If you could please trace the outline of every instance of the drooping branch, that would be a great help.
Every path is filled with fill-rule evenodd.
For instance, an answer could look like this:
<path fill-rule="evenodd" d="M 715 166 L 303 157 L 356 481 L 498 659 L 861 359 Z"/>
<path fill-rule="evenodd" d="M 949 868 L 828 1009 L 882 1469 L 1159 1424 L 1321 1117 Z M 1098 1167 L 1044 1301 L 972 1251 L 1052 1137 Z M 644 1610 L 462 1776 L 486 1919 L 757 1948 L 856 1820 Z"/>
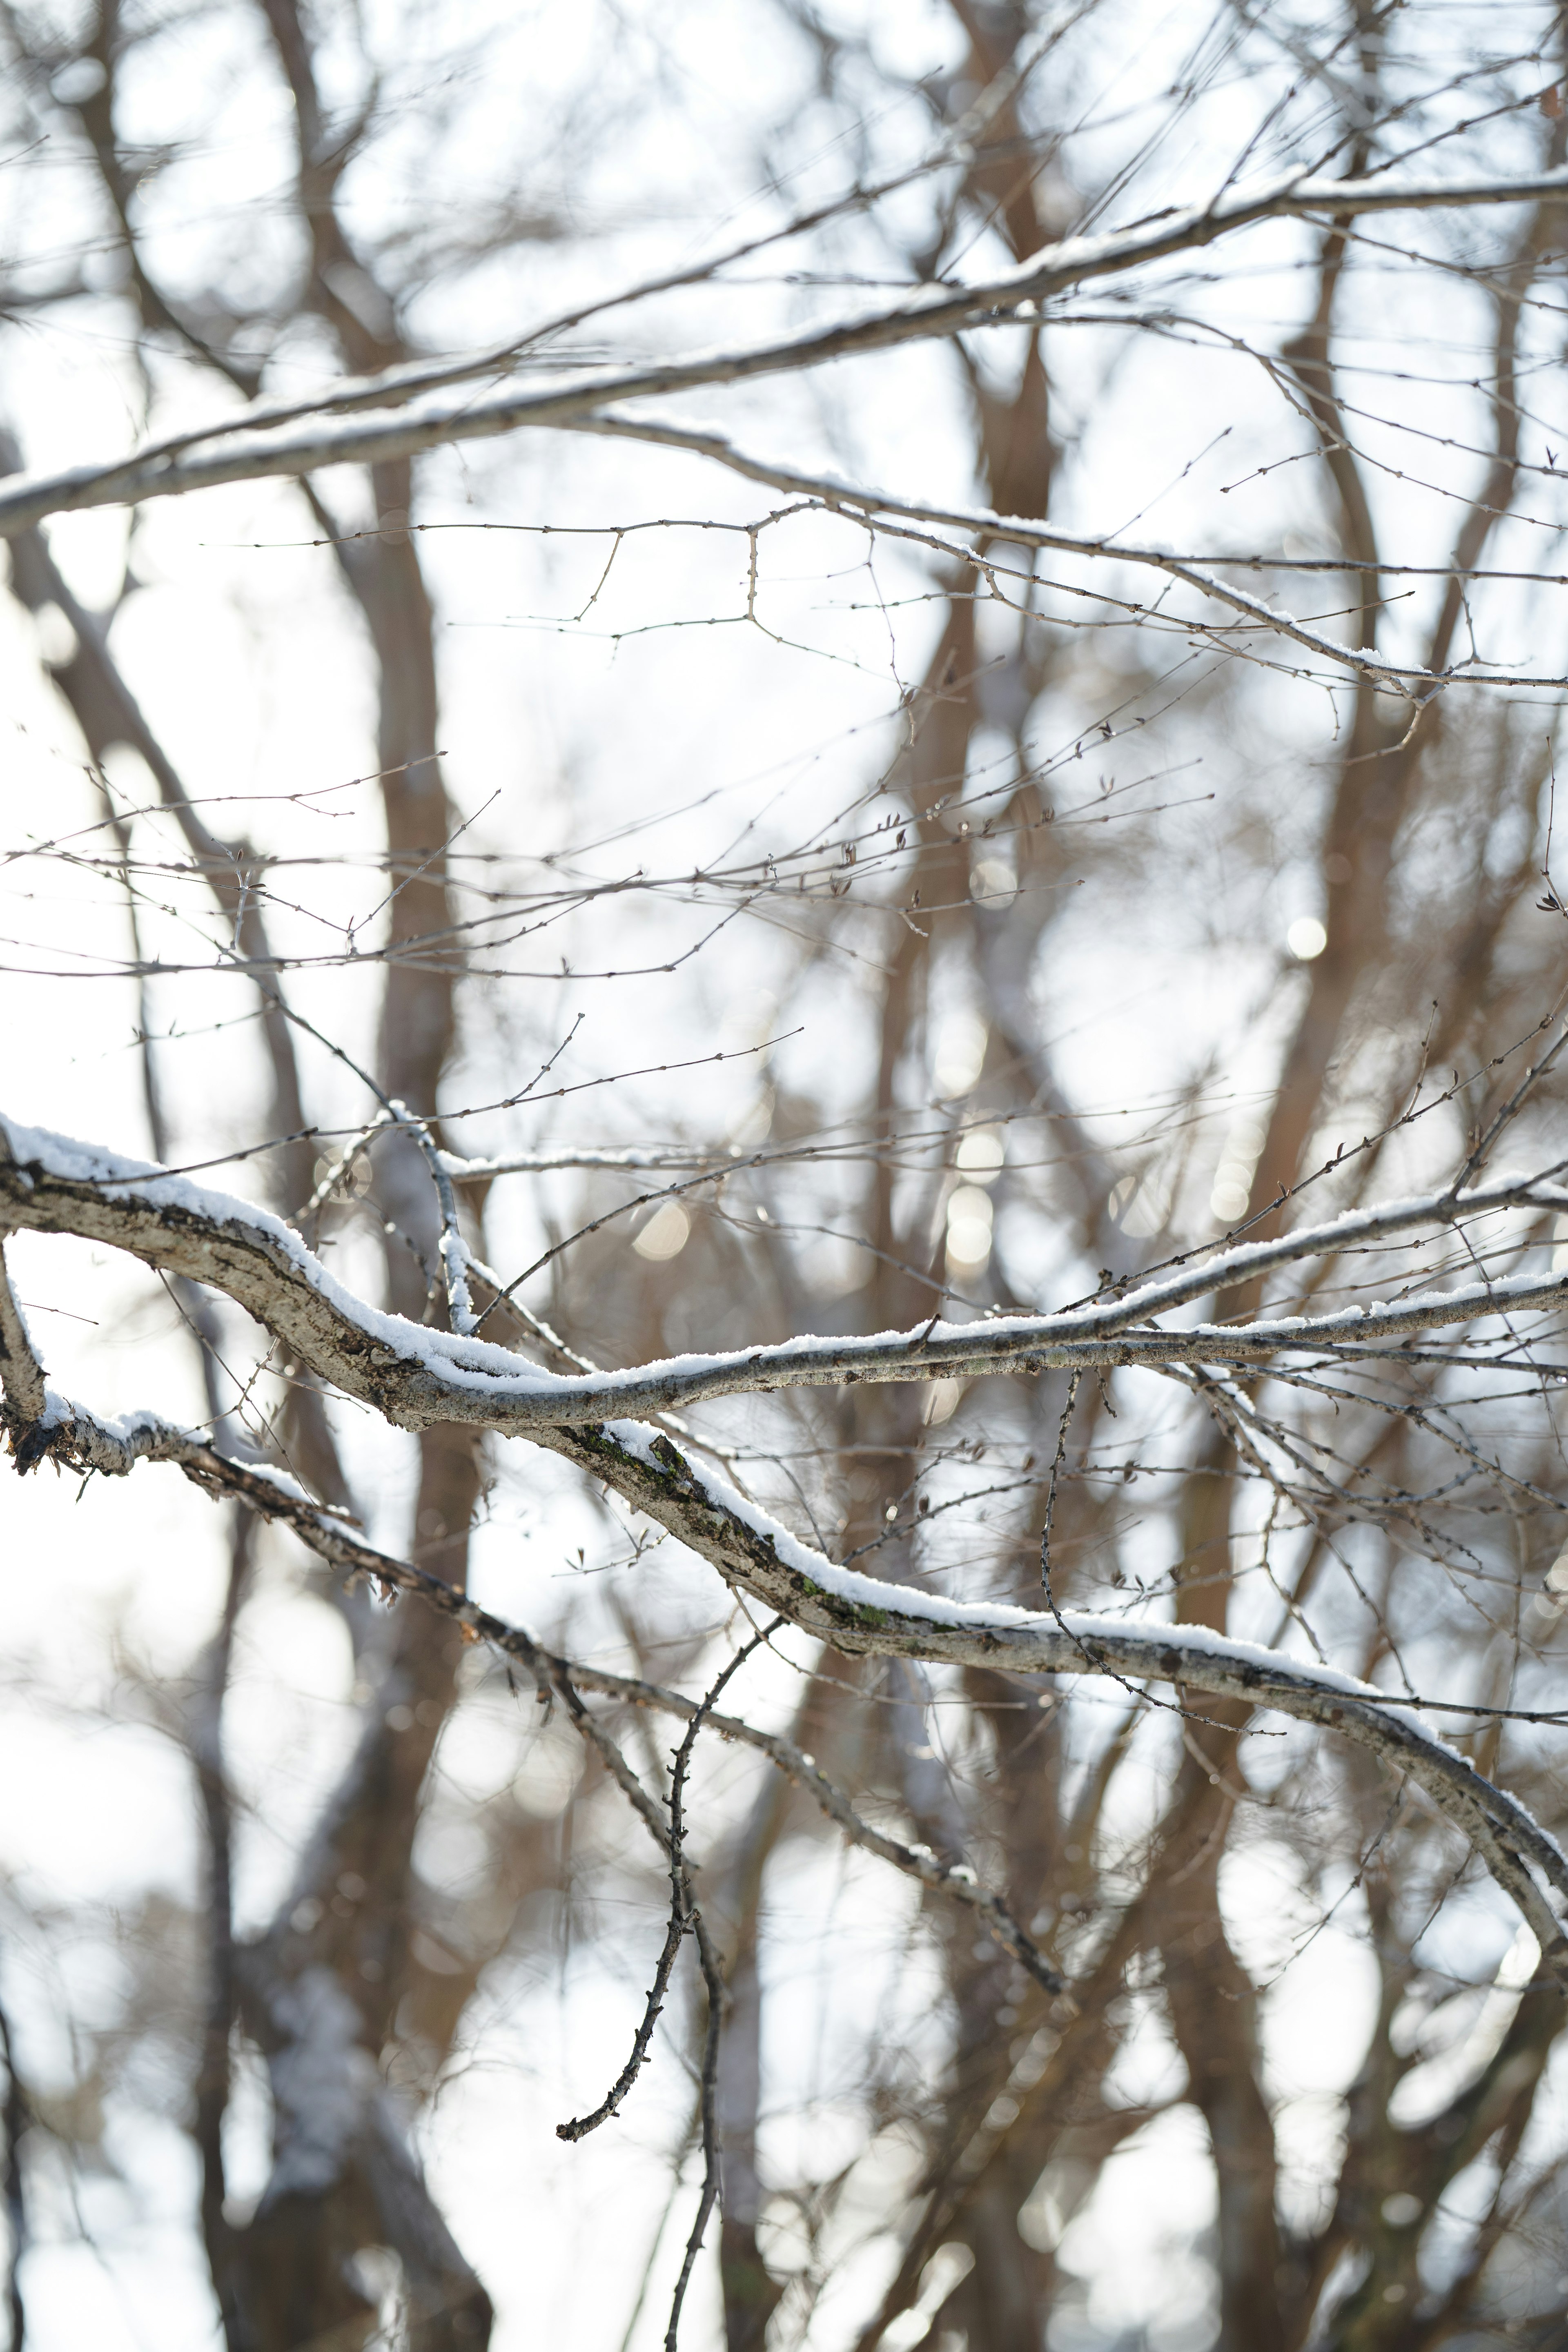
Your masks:
<path fill-rule="evenodd" d="M 316 1556 L 348 1578 L 369 1578 L 385 1591 L 409 1594 L 526 1670 L 542 1696 L 560 1696 L 660 1843 L 666 1833 L 661 1814 L 644 1790 L 635 1796 L 577 1699 L 581 1691 L 691 1722 L 701 1703 L 668 1687 L 552 1653 L 524 1628 L 500 1619 L 430 1570 L 381 1552 L 363 1540 L 351 1518 L 308 1496 L 293 1479 L 265 1465 L 221 1453 L 199 1433 L 181 1430 L 149 1413 L 110 1425 L 73 1406 L 68 1415 L 39 1428 L 32 1463 L 47 1457 L 65 1466 L 126 1475 L 138 1461 L 172 1464 L 212 1497 L 238 1500 L 260 1517 L 287 1526 Z M 976 1910 L 994 1938 L 1049 1993 L 1064 1990 L 1062 1979 L 999 1896 L 984 1887 L 966 1865 L 944 1864 L 929 1847 L 908 1844 L 862 1819 L 843 1792 L 794 1740 L 710 1707 L 705 1722 L 721 1738 L 753 1748 L 805 1792 L 850 1841 L 928 1888 Z"/>
<path fill-rule="evenodd" d="M 865 520 L 884 535 L 911 540 L 951 560 L 967 563 L 976 560 L 968 548 L 908 526 L 917 523 L 1022 548 L 1125 563 L 1163 572 L 1231 609 L 1249 631 L 1276 635 L 1374 685 L 1418 699 L 1442 688 L 1455 674 L 1401 662 L 1370 648 L 1352 646 L 1238 586 L 1214 569 L 1216 558 L 1202 560 L 1155 546 L 1125 541 L 1116 533 L 1093 534 L 1025 518 L 903 498 L 739 451 L 721 435 L 689 428 L 672 420 L 608 412 L 576 420 L 573 429 L 605 436 L 649 442 L 708 457 L 746 478 Z M 1540 685 L 1547 681 L 1472 663 L 1457 674 L 1468 682 L 1501 686 Z M 1178 625 L 1186 631 L 1201 625 L 1185 618 Z"/>
<path fill-rule="evenodd" d="M 605 2096 L 591 2113 L 556 2126 L 557 2137 L 570 2142 L 584 2137 L 616 2113 L 647 2060 L 655 2025 L 661 2012 L 678 1952 L 687 1935 L 697 1932 L 701 1920 L 685 1851 L 684 1792 L 697 1733 L 712 1711 L 713 1702 L 742 1664 L 784 1622 L 779 1620 L 753 1635 L 730 1660 L 710 1689 L 691 1711 L 685 1733 L 675 1754 L 668 1801 L 667 1849 L 671 1887 L 671 1905 L 667 1934 L 628 2058 Z M 713 2149 L 710 2133 L 706 2136 L 710 2162 Z"/>
<path fill-rule="evenodd" d="M 1352 1677 L 1193 1625 L 1141 1624 L 1079 1612 L 1040 1613 L 1001 1603 L 964 1604 L 841 1569 L 801 1542 L 714 1473 L 705 1471 L 660 1432 L 626 1421 L 579 1427 L 556 1423 L 529 1430 L 530 1438 L 570 1460 L 716 1568 L 725 1581 L 838 1650 L 1033 1675 L 1105 1675 L 1125 1682 L 1156 1681 L 1273 1709 L 1342 1733 L 1415 1780 L 1439 1811 L 1461 1832 L 1529 1921 L 1548 1966 L 1568 1987 L 1568 1941 L 1531 1873 L 1533 1867 L 1568 1902 L 1568 1858 L 1518 1801 L 1494 1785 L 1390 1696 Z M 121 1475 L 141 1459 L 169 1459 L 214 1492 L 243 1492 L 270 1517 L 288 1517 L 322 1558 L 422 1591 L 438 1580 L 368 1553 L 346 1524 L 263 1469 L 226 1463 L 204 1440 L 146 1413 L 104 1423 L 47 1389 L 42 1419 L 35 1422 L 6 1395 L 4 1422 L 24 1464 L 45 1456 Z M 438 1605 L 485 1639 L 510 1632 L 455 1591 Z"/>

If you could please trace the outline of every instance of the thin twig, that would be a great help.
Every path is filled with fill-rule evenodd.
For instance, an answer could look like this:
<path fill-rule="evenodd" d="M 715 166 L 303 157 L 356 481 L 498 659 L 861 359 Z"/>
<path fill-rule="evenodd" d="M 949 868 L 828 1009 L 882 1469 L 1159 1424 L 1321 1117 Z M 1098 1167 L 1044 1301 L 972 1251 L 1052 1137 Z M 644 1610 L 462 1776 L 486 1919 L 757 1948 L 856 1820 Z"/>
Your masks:
<path fill-rule="evenodd" d="M 556 2137 L 570 2142 L 578 2141 L 616 2114 L 643 2067 L 681 1942 L 692 1928 L 697 1916 L 683 1857 L 684 1832 L 682 1803 L 685 1781 L 697 1732 L 723 1687 L 747 1657 L 787 1621 L 780 1618 L 739 1650 L 695 1710 L 674 1758 L 667 1835 L 671 1887 L 671 1906 L 665 1941 L 626 2062 L 600 2105 L 588 2115 L 556 2126 Z M 570 1691 L 570 1678 L 562 1676 L 562 1684 Z"/>
<path fill-rule="evenodd" d="M 724 1989 L 717 1957 L 704 1923 L 695 1914 L 692 1921 L 707 1999 L 707 2012 L 700 2089 L 700 2110 L 704 2156 L 704 2179 L 698 2210 L 686 2248 L 672 2301 L 671 2314 L 665 2341 L 665 2352 L 676 2352 L 679 2319 L 690 2275 L 720 2191 L 721 2179 L 716 2115 L 716 2089 Z"/>
<path fill-rule="evenodd" d="M 1064 1460 L 1069 1423 L 1082 1377 L 1082 1370 L 1075 1370 L 1070 1374 L 1059 1423 L 1057 1446 L 1049 1475 L 1040 1546 L 1041 1580 L 1048 1606 L 1058 1614 L 1052 1595 L 1050 1570 L 1050 1541 L 1059 1477 Z"/>

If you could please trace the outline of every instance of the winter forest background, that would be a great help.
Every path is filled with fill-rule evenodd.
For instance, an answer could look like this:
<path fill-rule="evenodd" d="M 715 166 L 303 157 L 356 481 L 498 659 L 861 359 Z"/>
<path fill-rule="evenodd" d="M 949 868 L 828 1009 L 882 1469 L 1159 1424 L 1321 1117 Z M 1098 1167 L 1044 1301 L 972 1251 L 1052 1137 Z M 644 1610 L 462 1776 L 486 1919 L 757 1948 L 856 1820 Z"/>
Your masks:
<path fill-rule="evenodd" d="M 342 0 L 0 5 L 3 1044 L 0 1567 L 0 2147 L 13 2352 L 662 2345 L 700 2352 L 1394 2352 L 1568 2344 L 1568 2063 L 1563 1940 L 1568 1500 L 1556 1351 L 1568 1255 L 1557 740 L 1567 657 L 1568 12 L 1447 0 L 496 5 Z M 290 1220 L 347 1297 L 426 1327 L 380 1390 L 300 1318 L 307 1280 L 270 1227 L 226 1274 L 217 1192 Z M 531 1374 L 487 1420 L 404 1410 L 474 1324 Z M 632 2054 L 662 1948 L 668 1986 L 617 2113 L 576 2138 Z M 689 1360 L 618 1402 L 600 1370 Z"/>

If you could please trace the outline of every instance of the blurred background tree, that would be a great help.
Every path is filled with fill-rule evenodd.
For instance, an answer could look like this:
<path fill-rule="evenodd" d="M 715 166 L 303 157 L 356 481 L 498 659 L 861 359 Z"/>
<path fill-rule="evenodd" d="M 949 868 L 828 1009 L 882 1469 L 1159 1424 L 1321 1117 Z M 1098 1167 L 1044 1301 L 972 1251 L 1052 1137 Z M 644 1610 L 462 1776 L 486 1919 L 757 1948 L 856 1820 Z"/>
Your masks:
<path fill-rule="evenodd" d="M 155 439 L 174 467 L 248 404 L 412 422 L 409 446 L 247 461 L 199 497 L 50 501 L 10 518 L 7 1112 L 233 1186 L 292 1220 L 347 1287 L 418 1323 L 448 1320 L 433 1140 L 457 1189 L 487 1333 L 559 1370 L 984 1318 L 1109 1296 L 1185 1252 L 1446 1184 L 1514 1094 L 1563 992 L 1551 839 L 1562 652 L 1563 269 L 1565 22 L 1554 7 L 1009 5 L 386 11 L 203 2 L 182 9 L 5 7 L 3 400 L 11 471 L 41 477 Z M 1563 2004 L 1533 1937 L 1449 1821 L 1376 1756 L 1235 1698 L 845 1652 L 795 1632 L 748 1661 L 722 1703 L 803 1752 L 912 1864 L 900 1874 L 755 1750 L 702 1738 L 687 1798 L 691 1859 L 726 2002 L 714 2095 L 724 2194 L 680 2319 L 688 2346 L 1106 2352 L 1568 2345 Z M 643 2076 L 607 2130 L 561 2145 L 622 2064 L 659 1946 L 670 1885 L 614 1762 L 667 1785 L 671 1724 L 607 1696 L 600 1743 L 439 1614 L 353 1589 L 287 1532 L 144 1476 L 5 1485 L 6 1766 L 24 1800 L 0 1841 L 0 2012 L 13 2346 L 458 2347 L 662 2343 L 703 2174 L 703 1979 L 681 1961 Z M 672 1425 L 806 1541 L 911 1591 L 1035 1603 L 1047 1532 L 1054 1603 L 1250 1642 L 1447 1702 L 1450 1742 L 1553 1831 L 1567 1811 L 1552 1709 L 1568 1592 L 1552 1323 L 1504 1318 L 1390 1369 L 1011 1370 L 732 1397 Z M 51 1374 L 106 1413 L 154 1404 L 354 1515 L 378 1544 L 597 1668 L 700 1695 L 752 1629 L 702 1565 L 604 1481 L 457 1422 L 405 1434 L 327 1387 L 218 1291 L 75 1242 L 17 1234 L 7 1257 Z M 1421 1275 L 1564 1271 L 1558 1222 L 1537 1201 L 1479 1229 L 1319 1260 L 1268 1299 L 1292 1313 L 1395 1296 Z M 1520 201 L 1384 211 L 1299 205 L 1222 237 L 1202 215 L 1255 187 L 1387 175 L 1395 185 L 1526 184 Z M 1509 1162 L 1555 1165 L 1563 1088 L 1547 1068 L 1512 1121 Z M 462 436 L 496 389 L 563 405 L 511 437 Z M 956 1869 L 1003 1896 L 1041 1971 L 941 1880 Z M 447 356 L 505 347 L 488 369 L 396 409 Z M 1257 1317 L 1260 1276 L 1211 1297 L 1214 1320 Z M 1117 268 L 1091 240 L 1143 225 Z"/>

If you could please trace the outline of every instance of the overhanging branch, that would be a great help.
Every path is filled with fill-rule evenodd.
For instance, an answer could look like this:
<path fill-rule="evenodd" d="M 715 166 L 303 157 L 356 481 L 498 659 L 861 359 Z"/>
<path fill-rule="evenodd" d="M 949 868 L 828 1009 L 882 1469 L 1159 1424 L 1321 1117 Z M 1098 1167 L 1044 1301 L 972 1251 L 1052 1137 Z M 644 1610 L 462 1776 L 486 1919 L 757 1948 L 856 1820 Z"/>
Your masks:
<path fill-rule="evenodd" d="M 1568 1190 L 1544 1174 L 1505 1176 L 1469 1190 L 1393 1202 L 1269 1241 L 1227 1248 L 1122 1297 L 1050 1315 L 999 1317 L 847 1339 L 803 1335 L 777 1345 L 679 1358 L 607 1373 L 553 1374 L 492 1343 L 428 1328 L 372 1308 L 341 1286 L 290 1226 L 247 1203 L 148 1165 L 0 1118 L 0 1225 L 88 1237 L 224 1291 L 264 1324 L 313 1372 L 408 1429 L 452 1420 L 550 1444 L 552 1428 L 589 1425 L 611 1416 L 669 1412 L 715 1398 L 795 1387 L 912 1381 L 1014 1370 L 1267 1363 L 1284 1354 L 1353 1361 L 1423 1330 L 1568 1304 L 1568 1273 L 1486 1278 L 1314 1318 L 1272 1317 L 1236 1325 L 1167 1326 L 1155 1319 L 1184 1305 L 1283 1267 L 1390 1241 L 1413 1231 L 1458 1227 L 1508 1208 L 1568 1212 Z"/>
<path fill-rule="evenodd" d="M 464 387 L 514 364 L 510 352 L 363 380 L 325 395 L 301 424 L 301 404 L 253 404 L 201 429 L 153 440 L 121 459 L 16 480 L 0 497 L 0 536 L 7 536 L 56 512 L 143 501 L 247 479 L 298 477 L 329 466 L 405 458 L 443 445 L 579 421 L 611 403 L 789 373 L 986 324 L 1038 321 L 1042 305 L 1076 287 L 1207 247 L 1218 237 L 1268 220 L 1483 206 L 1568 195 L 1568 172 L 1552 172 L 1521 178 L 1398 184 L 1382 178 L 1326 180 L 1293 174 L 1211 205 L 1171 208 L 1127 228 L 1065 238 L 994 277 L 963 286 L 927 285 L 866 314 L 756 344 L 627 367 L 568 369 L 552 382 L 475 392 Z"/>
<path fill-rule="evenodd" d="M 1000 1603 L 964 1604 L 844 1570 L 811 1549 L 663 1434 L 636 1422 L 605 1420 L 580 1425 L 557 1419 L 509 1429 L 564 1456 L 716 1568 L 726 1581 L 844 1653 L 910 1658 L 1030 1675 L 1108 1675 L 1123 1681 L 1157 1681 L 1279 1711 L 1342 1733 L 1409 1775 L 1470 1843 L 1528 1919 L 1548 1966 L 1568 1986 L 1568 1943 L 1531 1871 L 1568 1901 L 1568 1858 L 1525 1809 L 1386 1695 L 1349 1676 L 1194 1626 L 1142 1625 L 1083 1614 L 1044 1614 Z M 473 1346 L 360 1308 L 355 1321 L 342 1293 L 285 1226 L 216 1195 L 217 1214 L 183 1180 L 115 1173 L 115 1163 L 51 1139 L 61 1157 L 74 1148 L 78 1171 L 68 1177 L 33 1161 L 0 1163 L 0 1217 L 40 1230 L 82 1230 L 163 1263 L 176 1246 L 184 1271 L 225 1288 L 291 1345 L 325 1334 L 323 1361 L 342 1363 L 356 1393 L 403 1422 L 416 1409 L 407 1384 L 430 1378 L 430 1354 Z M 322 1557 L 424 1591 L 427 1579 L 366 1551 L 344 1523 L 264 1471 L 227 1464 L 203 1440 L 145 1414 L 107 1424 L 47 1390 L 41 1417 L 28 1411 L 26 1369 L 5 1400 L 5 1422 L 17 1454 L 124 1473 L 139 1459 L 170 1459 L 216 1492 L 239 1491 L 271 1516 L 287 1517 Z M 488 1638 L 490 1620 L 460 1595 L 440 1604 Z M 57 1213 L 70 1200 L 79 1223 L 68 1226 Z M 1509 1189 L 1502 1181 L 1485 1189 L 1491 1205 Z"/>

